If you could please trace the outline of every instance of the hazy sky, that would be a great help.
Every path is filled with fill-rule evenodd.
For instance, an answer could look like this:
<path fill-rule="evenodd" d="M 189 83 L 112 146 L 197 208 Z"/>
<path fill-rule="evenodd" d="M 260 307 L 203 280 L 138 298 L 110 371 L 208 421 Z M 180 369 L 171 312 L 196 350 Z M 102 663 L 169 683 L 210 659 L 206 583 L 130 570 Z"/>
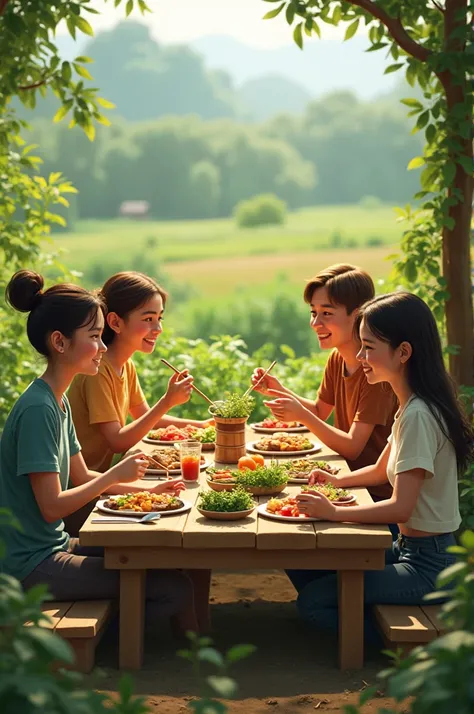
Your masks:
<path fill-rule="evenodd" d="M 262 0 L 146 0 L 153 13 L 146 15 L 146 23 L 152 28 L 155 38 L 166 43 L 175 43 L 186 42 L 205 35 L 225 34 L 230 35 L 250 45 L 262 47 L 275 47 L 291 43 L 292 39 L 291 30 L 282 15 L 270 20 L 263 21 L 262 16 L 276 5 Z M 94 0 L 94 6 L 101 12 L 101 16 L 85 15 L 96 29 L 113 26 L 124 17 L 125 0 L 120 7 L 115 8 L 113 1 Z M 323 37 L 328 38 L 341 39 L 345 29 L 323 24 Z M 137 9 L 130 17 L 138 20 L 142 17 Z"/>

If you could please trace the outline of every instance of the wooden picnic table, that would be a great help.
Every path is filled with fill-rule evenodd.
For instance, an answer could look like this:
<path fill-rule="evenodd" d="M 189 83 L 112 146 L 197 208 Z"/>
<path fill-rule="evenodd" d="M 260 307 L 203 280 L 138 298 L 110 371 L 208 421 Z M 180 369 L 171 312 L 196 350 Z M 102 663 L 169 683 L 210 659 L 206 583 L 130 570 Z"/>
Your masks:
<path fill-rule="evenodd" d="M 354 669 L 363 667 L 364 571 L 384 568 L 385 548 L 390 547 L 392 540 L 388 526 L 344 524 L 330 522 L 286 523 L 265 518 L 254 514 L 241 521 L 213 521 L 204 518 L 194 509 L 181 515 L 163 517 L 155 523 L 146 525 L 92 524 L 91 519 L 98 516 L 97 509 L 90 515 L 79 534 L 81 545 L 104 546 L 105 567 L 120 570 L 120 629 L 119 662 L 121 668 L 138 670 L 142 666 L 143 652 L 146 570 L 175 568 L 252 570 L 257 569 L 335 569 L 338 574 L 339 643 L 339 662 L 341 669 Z M 208 489 L 205 472 L 201 472 L 200 482 L 188 485 L 182 499 L 195 503 L 200 488 Z M 317 456 L 348 471 L 346 461 L 324 446 Z M 360 505 L 370 503 L 372 499 L 365 488 L 352 489 Z M 289 484 L 285 491 L 295 495 L 301 490 L 298 485 Z M 155 447 L 141 442 L 138 446 L 148 453 Z M 249 429 L 247 441 L 255 440 L 255 434 Z M 212 464 L 213 452 L 203 452 Z M 269 498 L 257 498 L 261 504 Z"/>

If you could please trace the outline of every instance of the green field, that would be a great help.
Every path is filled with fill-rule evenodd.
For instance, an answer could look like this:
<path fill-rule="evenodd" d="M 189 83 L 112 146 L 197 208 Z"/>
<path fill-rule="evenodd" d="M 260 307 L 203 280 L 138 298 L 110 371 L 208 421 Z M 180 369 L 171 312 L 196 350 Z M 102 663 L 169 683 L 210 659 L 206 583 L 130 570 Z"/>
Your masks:
<path fill-rule="evenodd" d="M 239 229 L 232 219 L 197 221 L 154 222 L 108 221 L 79 221 L 76 232 L 62 234 L 55 239 L 55 245 L 66 251 L 63 260 L 70 267 L 85 273 L 84 283 L 92 285 L 91 268 L 98 265 L 105 274 L 120 269 L 130 269 L 135 257 L 140 256 L 182 286 L 190 285 L 204 297 L 214 297 L 232 293 L 237 288 L 258 287 L 265 291 L 285 273 L 290 283 L 299 285 L 324 265 L 339 261 L 351 261 L 363 266 L 377 278 L 386 276 L 391 266 L 384 260 L 400 239 L 401 229 L 390 206 L 382 206 L 370 209 L 359 206 L 329 206 L 301 210 L 290 214 L 284 226 L 253 229 Z"/>

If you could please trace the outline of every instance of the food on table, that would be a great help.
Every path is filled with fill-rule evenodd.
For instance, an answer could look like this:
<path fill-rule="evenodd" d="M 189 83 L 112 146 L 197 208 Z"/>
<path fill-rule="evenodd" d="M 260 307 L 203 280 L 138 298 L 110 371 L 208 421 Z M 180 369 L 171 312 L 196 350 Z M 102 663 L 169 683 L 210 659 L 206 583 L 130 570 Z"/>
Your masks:
<path fill-rule="evenodd" d="M 256 462 L 252 457 L 248 456 L 242 456 L 238 461 L 238 469 L 241 470 L 247 469 L 254 470 L 258 467 Z"/>
<path fill-rule="evenodd" d="M 209 479 L 214 482 L 218 483 L 241 486 L 245 488 L 260 488 L 264 489 L 277 488 L 287 484 L 288 479 L 288 475 L 284 466 L 272 461 L 270 465 L 264 466 L 256 465 L 255 469 L 249 469 L 233 471 L 226 469 L 208 469 Z"/>
<path fill-rule="evenodd" d="M 168 494 L 156 494 L 145 491 L 134 493 L 111 497 L 102 504 L 111 510 L 122 511 L 129 510 L 139 512 L 158 512 L 176 510 L 183 507 L 183 501 L 175 496 Z"/>
<path fill-rule="evenodd" d="M 288 496 L 290 497 L 275 499 L 277 498 L 270 499 L 266 505 L 266 509 L 269 513 L 286 517 L 304 517 L 304 514 L 299 513 L 298 505 L 295 497 Z"/>
<path fill-rule="evenodd" d="M 251 458 L 256 464 L 260 466 L 264 466 L 265 464 L 265 460 L 262 454 L 252 454 Z"/>
<path fill-rule="evenodd" d="M 216 434 L 215 427 L 209 426 L 203 429 L 189 425 L 179 428 L 173 425 L 167 426 L 169 427 L 152 430 L 147 435 L 149 439 L 159 441 L 173 442 L 194 439 L 203 443 L 215 443 Z"/>
<path fill-rule="evenodd" d="M 263 451 L 270 451 L 290 452 L 305 451 L 313 448 L 314 444 L 305 436 L 298 434 L 293 434 L 281 432 L 278 432 L 270 436 L 264 436 L 254 444 L 254 448 Z"/>
<path fill-rule="evenodd" d="M 241 511 L 247 511 L 256 507 L 251 495 L 241 487 L 237 487 L 231 491 L 205 491 L 199 493 L 199 499 L 198 508 L 205 511 L 211 511 L 233 513 Z"/>
<path fill-rule="evenodd" d="M 151 455 L 153 457 L 168 470 L 181 470 L 179 449 L 167 447 L 162 448 L 156 448 L 152 450 Z M 150 468 L 160 468 L 151 461 L 150 462 Z M 205 463 L 204 456 L 201 456 L 200 461 L 201 464 Z"/>
<path fill-rule="evenodd" d="M 315 492 L 320 493 L 325 496 L 331 501 L 335 502 L 342 501 L 353 500 L 353 496 L 346 490 L 335 486 L 331 484 L 315 484 L 311 486 L 302 486 L 302 492 L 308 493 Z"/>
<path fill-rule="evenodd" d="M 225 400 L 217 402 L 215 406 L 211 406 L 210 410 L 213 415 L 222 418 L 247 418 L 255 407 L 255 398 L 249 395 L 245 396 L 235 393 L 229 394 L 228 392 Z"/>
<path fill-rule="evenodd" d="M 282 421 L 271 417 L 267 417 L 261 422 L 255 425 L 266 429 L 282 429 L 297 428 L 302 426 L 299 422 L 293 421 Z"/>
<path fill-rule="evenodd" d="M 313 470 L 318 469 L 325 471 L 330 474 L 335 475 L 341 470 L 337 467 L 333 466 L 327 462 L 318 460 L 316 459 L 305 458 L 301 459 L 295 459 L 284 465 L 288 471 L 289 478 L 294 479 L 308 479 L 309 475 Z"/>

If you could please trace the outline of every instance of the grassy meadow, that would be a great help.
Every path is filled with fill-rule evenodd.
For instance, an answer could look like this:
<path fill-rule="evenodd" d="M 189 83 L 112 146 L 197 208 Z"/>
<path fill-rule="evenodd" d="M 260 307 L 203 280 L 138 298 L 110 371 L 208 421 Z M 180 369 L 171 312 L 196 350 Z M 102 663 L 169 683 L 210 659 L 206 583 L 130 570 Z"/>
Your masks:
<path fill-rule="evenodd" d="M 299 290 L 306 279 L 323 267 L 335 262 L 353 262 L 367 269 L 376 279 L 386 277 L 390 270 L 390 264 L 386 259 L 399 241 L 402 230 L 391 207 L 384 205 L 372 208 L 345 205 L 311 208 L 289 214 L 285 225 L 240 230 L 232 219 L 163 222 L 153 221 L 79 221 L 75 232 L 59 234 L 55 239 L 55 247 L 65 250 L 63 260 L 69 267 L 84 273 L 84 283 L 92 287 L 91 266 L 100 266 L 106 275 L 120 269 L 130 269 L 137 254 L 158 267 L 160 275 L 169 276 L 171 283 L 179 284 L 182 289 L 191 288 L 194 299 L 198 296 L 206 302 L 230 297 L 236 292 L 257 292 L 263 296 L 282 283 Z"/>

